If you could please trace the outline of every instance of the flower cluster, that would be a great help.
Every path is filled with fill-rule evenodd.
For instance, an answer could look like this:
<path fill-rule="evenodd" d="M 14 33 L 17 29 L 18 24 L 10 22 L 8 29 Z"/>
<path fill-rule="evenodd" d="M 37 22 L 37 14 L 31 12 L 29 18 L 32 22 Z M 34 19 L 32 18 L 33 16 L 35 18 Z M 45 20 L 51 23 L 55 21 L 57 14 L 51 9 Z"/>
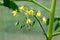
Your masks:
<path fill-rule="evenodd" d="M 20 6 L 22 7 L 19 7 L 19 10 L 23 12 L 24 12 L 25 15 L 30 15 L 38 17 L 41 17 L 42 13 L 41 15 L 41 11 L 38 10 L 36 13 L 35 15 L 35 13 L 32 9 L 28 10 L 27 9 L 26 11 L 24 6 Z M 32 23 L 32 20 L 28 18 L 26 22 L 28 24 Z M 44 16 L 42 19 L 43 24 L 44 23 L 46 23 L 46 18 Z M 14 11 L 12 12 L 14 17 L 15 16 L 17 15 L 17 11 Z"/>

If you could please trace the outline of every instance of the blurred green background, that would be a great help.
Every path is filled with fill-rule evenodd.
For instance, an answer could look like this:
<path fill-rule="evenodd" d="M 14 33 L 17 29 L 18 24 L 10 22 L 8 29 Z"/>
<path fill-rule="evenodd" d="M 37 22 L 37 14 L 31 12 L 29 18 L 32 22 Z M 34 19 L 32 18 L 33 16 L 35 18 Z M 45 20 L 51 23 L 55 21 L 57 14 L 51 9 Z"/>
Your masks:
<path fill-rule="evenodd" d="M 12 15 L 12 13 L 11 13 L 13 10 L 9 9 L 10 8 L 4 7 L 4 6 L 0 6 L 0 40 L 45 40 L 45 36 L 43 35 L 43 33 L 40 27 L 39 27 L 39 24 L 37 23 L 34 25 L 34 27 L 31 28 L 31 31 L 28 31 L 25 29 L 24 28 L 21 31 L 19 26 L 15 26 L 15 23 L 17 22 L 17 20 L 20 20 L 20 19 L 23 20 L 24 19 L 23 17 L 24 17 L 22 14 L 15 17 Z M 20 2 L 20 1 L 14 1 L 18 6 L 25 5 L 29 6 L 31 9 L 34 9 L 34 10 L 41 10 L 41 11 L 43 15 L 46 16 L 47 19 L 49 15 L 47 11 L 45 11 L 45 10 L 32 3 L 29 2 L 26 2 L 25 1 L 23 2 L 22 1 Z M 57 0 L 56 12 L 55 12 L 55 17 L 60 17 L 60 0 Z M 51 0 L 36 0 L 37 1 L 48 7 L 49 9 L 51 5 Z M 60 36 L 54 37 L 53 40 L 60 40 Z M 46 24 L 42 23 L 42 25 L 43 25 L 47 33 L 47 27 L 46 27 Z M 1 2 L 2 0 L 0 0 Z M 46 15 L 47 15 L 47 16 Z M 22 23 L 23 24 L 23 23 Z"/>

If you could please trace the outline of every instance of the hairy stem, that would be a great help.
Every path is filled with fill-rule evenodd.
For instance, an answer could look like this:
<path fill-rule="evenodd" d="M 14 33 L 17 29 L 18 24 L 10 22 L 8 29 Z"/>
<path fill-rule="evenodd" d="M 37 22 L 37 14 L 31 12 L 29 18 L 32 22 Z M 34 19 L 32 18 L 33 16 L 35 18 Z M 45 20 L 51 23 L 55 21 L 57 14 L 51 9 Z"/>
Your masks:
<path fill-rule="evenodd" d="M 52 35 L 53 37 L 59 35 L 60 35 L 60 32 L 54 32 Z"/>
<path fill-rule="evenodd" d="M 54 20 L 54 16 L 56 4 L 56 0 L 52 0 L 52 4 L 50 12 L 50 19 L 48 29 L 48 40 L 52 40 L 52 32 Z"/>
<path fill-rule="evenodd" d="M 41 7 L 49 12 L 50 12 L 50 9 L 46 7 L 40 3 L 34 0 L 30 1 L 32 2 L 40 7 Z"/>

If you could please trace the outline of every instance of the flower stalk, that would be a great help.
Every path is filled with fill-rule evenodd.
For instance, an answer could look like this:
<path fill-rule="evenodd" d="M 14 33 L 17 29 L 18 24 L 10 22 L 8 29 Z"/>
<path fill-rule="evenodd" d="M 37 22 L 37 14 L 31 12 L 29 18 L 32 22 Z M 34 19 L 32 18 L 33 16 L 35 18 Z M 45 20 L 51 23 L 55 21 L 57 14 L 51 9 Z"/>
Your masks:
<path fill-rule="evenodd" d="M 41 27 L 43 32 L 46 37 L 47 40 L 48 40 L 48 37 L 41 23 L 38 18 L 34 15 L 34 16 L 38 22 Z"/>

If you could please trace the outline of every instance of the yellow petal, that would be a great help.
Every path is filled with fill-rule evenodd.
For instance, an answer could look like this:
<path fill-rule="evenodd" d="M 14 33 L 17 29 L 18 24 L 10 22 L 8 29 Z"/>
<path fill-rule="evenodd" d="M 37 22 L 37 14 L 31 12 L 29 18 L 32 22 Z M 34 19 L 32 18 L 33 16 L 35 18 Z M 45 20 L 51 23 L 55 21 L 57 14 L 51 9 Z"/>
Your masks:
<path fill-rule="evenodd" d="M 26 23 L 28 24 L 32 23 L 32 20 L 31 19 L 27 19 Z"/>
<path fill-rule="evenodd" d="M 43 24 L 44 23 L 46 23 L 46 18 L 44 16 L 42 19 Z"/>
<path fill-rule="evenodd" d="M 25 14 L 30 15 L 34 15 L 34 11 L 32 10 L 27 10 Z"/>
<path fill-rule="evenodd" d="M 24 6 L 22 6 L 18 8 L 20 9 L 18 10 L 24 11 L 25 7 L 24 9 Z"/>
<path fill-rule="evenodd" d="M 33 9 L 32 11 L 31 9 L 29 12 L 30 15 L 33 15 L 34 13 Z"/>
<path fill-rule="evenodd" d="M 17 15 L 17 11 L 14 11 L 12 12 L 14 17 L 15 16 Z"/>
<path fill-rule="evenodd" d="M 36 15 L 38 17 L 42 16 L 41 15 L 41 12 L 39 10 Z"/>

